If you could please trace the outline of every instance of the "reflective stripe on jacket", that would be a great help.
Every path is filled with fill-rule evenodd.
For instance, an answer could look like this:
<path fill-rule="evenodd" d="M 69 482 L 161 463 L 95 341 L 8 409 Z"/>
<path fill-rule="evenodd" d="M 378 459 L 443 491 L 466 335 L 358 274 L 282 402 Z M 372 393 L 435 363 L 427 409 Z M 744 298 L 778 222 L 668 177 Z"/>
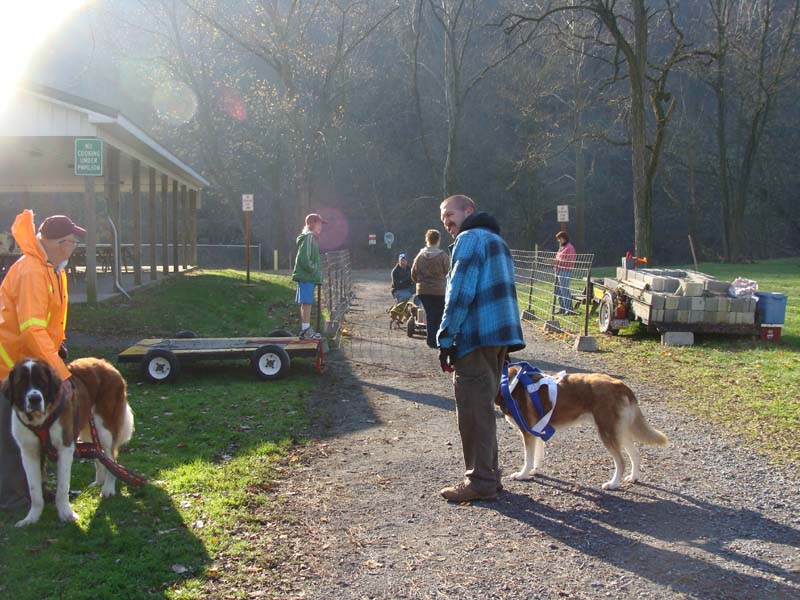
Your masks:
<path fill-rule="evenodd" d="M 44 249 L 36 238 L 32 211 L 24 210 L 16 219 L 12 228 L 12 233 L 23 254 L 10 268 L 0 287 L 0 379 L 5 379 L 13 365 L 19 360 L 27 357 L 41 359 L 53 367 L 62 379 L 70 378 L 70 372 L 57 353 L 65 337 L 68 298 L 66 274 L 63 269 L 57 273 L 53 265 L 48 262 Z"/>

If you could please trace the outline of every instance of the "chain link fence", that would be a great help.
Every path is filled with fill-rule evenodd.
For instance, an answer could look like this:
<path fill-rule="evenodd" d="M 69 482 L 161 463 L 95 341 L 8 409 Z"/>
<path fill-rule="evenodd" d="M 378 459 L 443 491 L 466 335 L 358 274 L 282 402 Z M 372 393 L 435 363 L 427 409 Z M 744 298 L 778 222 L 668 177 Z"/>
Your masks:
<path fill-rule="evenodd" d="M 556 252 L 530 251 L 511 249 L 514 262 L 518 300 L 522 313 L 523 320 L 542 322 L 546 330 L 575 335 L 588 335 L 588 319 L 591 306 L 591 297 L 587 299 L 592 263 L 594 258 L 594 254 L 578 254 L 568 261 L 558 260 Z"/>
<path fill-rule="evenodd" d="M 338 250 L 340 251 L 326 252 L 323 256 L 323 282 L 320 287 L 321 294 L 320 307 L 327 309 L 329 326 L 335 329 L 330 332 L 335 334 L 338 327 L 353 300 L 353 286 L 350 250 Z"/>

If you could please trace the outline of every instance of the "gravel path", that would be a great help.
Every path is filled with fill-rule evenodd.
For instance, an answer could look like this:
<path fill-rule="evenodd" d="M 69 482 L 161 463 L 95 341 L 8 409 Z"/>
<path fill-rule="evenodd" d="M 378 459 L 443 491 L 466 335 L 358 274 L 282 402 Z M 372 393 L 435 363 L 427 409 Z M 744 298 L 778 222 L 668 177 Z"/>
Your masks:
<path fill-rule="evenodd" d="M 608 493 L 599 488 L 612 472 L 612 462 L 589 425 L 557 433 L 550 443 L 543 471 L 530 482 L 504 481 L 505 489 L 497 502 L 452 505 L 439 498 L 438 489 L 463 477 L 463 467 L 450 378 L 439 371 L 436 355 L 420 338 L 410 339 L 401 331 L 388 332 L 386 274 L 358 273 L 356 305 L 349 315 L 347 343 L 333 362 L 316 404 L 320 440 L 305 449 L 298 468 L 287 469 L 277 491 L 287 515 L 280 537 L 288 549 L 268 595 L 310 598 L 800 598 L 800 489 L 796 476 L 773 466 L 741 441 L 688 417 L 674 407 L 686 399 L 670 398 L 670 392 L 614 373 L 634 389 L 651 424 L 669 435 L 672 444 L 665 448 L 642 447 L 642 481 Z M 576 354 L 566 342 L 549 339 L 526 326 L 527 349 L 517 355 L 548 371 L 607 371 L 601 354 Z M 520 436 L 498 415 L 501 468 L 506 475 L 518 469 L 523 459 Z"/>

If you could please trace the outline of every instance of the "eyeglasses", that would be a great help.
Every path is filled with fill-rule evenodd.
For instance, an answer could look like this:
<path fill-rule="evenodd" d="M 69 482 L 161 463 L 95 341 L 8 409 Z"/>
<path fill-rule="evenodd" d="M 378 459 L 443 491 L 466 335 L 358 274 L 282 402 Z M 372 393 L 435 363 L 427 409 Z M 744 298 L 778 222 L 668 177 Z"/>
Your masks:
<path fill-rule="evenodd" d="M 64 239 L 65 240 L 61 240 L 57 243 L 62 244 L 71 244 L 73 247 L 78 245 L 79 241 L 78 240 Z"/>

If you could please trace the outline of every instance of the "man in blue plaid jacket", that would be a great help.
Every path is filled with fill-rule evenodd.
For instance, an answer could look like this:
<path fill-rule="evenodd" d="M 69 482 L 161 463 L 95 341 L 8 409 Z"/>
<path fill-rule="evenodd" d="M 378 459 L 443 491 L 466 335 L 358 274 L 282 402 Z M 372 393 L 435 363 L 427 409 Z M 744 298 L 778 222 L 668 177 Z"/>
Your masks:
<path fill-rule="evenodd" d="M 501 489 L 494 407 L 494 399 L 499 388 L 501 372 L 508 353 L 524 349 L 514 278 L 513 260 L 505 242 L 500 235 L 497 221 L 485 212 L 476 212 L 475 202 L 467 196 L 455 195 L 444 200 L 440 206 L 442 223 L 455 240 L 451 248 L 451 267 L 448 275 L 443 318 L 437 335 L 442 371 L 452 372 L 458 424 L 466 470 L 465 479 L 457 485 L 441 490 L 442 497 L 454 502 L 495 499 Z"/>

